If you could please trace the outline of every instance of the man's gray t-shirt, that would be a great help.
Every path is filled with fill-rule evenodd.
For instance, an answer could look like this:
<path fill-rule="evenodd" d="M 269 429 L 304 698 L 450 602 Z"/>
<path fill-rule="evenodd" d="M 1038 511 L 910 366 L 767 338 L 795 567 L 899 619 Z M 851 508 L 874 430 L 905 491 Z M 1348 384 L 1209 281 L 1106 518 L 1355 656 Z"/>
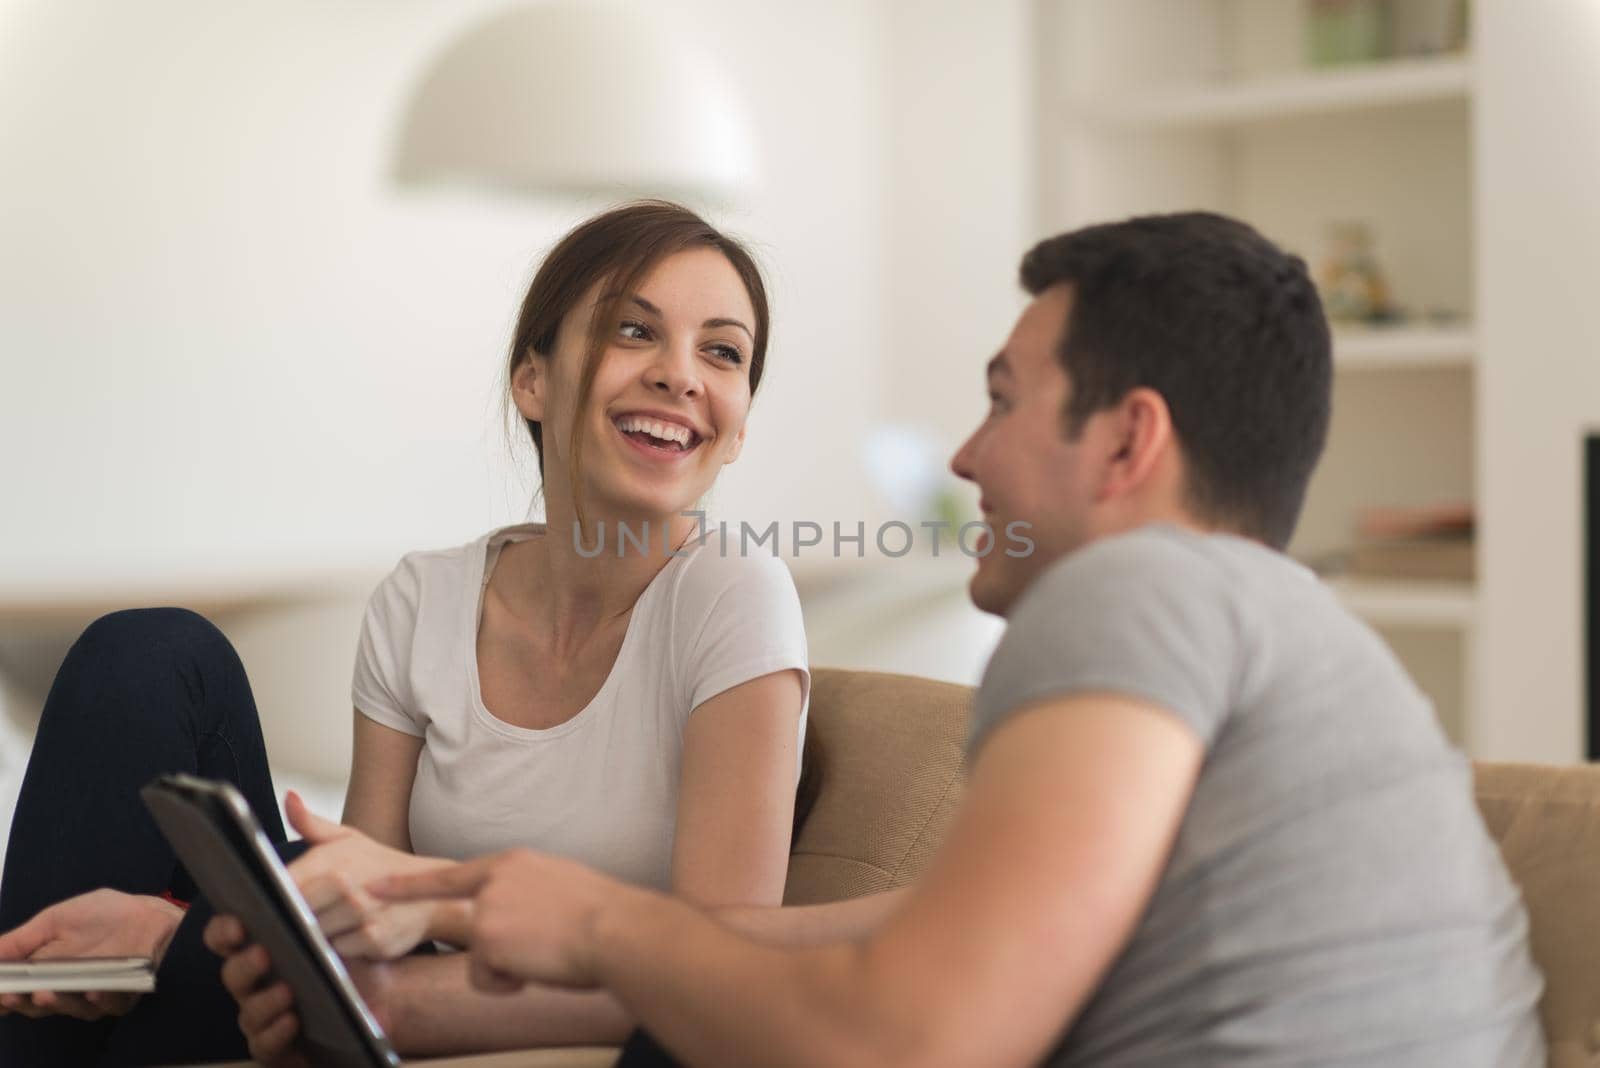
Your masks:
<path fill-rule="evenodd" d="M 1021 597 L 975 698 L 970 754 L 1011 714 L 1040 699 L 1077 692 L 1115 692 L 1160 705 L 1192 728 L 1206 747 L 1203 766 L 1160 881 L 1131 939 L 1047 1062 L 1050 1066 L 1332 1064 L 1519 1066 L 1545 1063 L 1536 1006 L 1542 983 L 1528 953 L 1526 912 L 1473 803 L 1469 764 L 1444 739 L 1428 703 L 1374 632 L 1350 615 L 1310 572 L 1280 554 L 1241 538 L 1153 526 L 1089 545 L 1050 567 Z"/>

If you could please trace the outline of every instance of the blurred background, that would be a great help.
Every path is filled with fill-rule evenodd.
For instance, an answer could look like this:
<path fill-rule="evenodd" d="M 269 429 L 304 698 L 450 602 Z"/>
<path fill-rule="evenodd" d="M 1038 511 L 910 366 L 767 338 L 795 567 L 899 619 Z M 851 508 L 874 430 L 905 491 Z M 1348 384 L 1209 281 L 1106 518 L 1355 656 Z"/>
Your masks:
<path fill-rule="evenodd" d="M 973 516 L 973 496 L 942 472 L 945 459 L 983 412 L 981 370 L 1021 307 L 1015 264 L 1030 242 L 1061 229 L 1144 211 L 1207 207 L 1240 215 L 1311 263 L 1338 329 L 1335 431 L 1294 548 L 1384 634 L 1428 693 L 1449 733 L 1475 756 L 1564 761 L 1591 756 L 1585 644 L 1592 607 L 1584 448 L 1600 417 L 1600 331 L 1589 290 L 1600 276 L 1600 6 L 1588 0 L 1326 0 L 678 0 L 674 3 L 474 0 L 0 0 L 0 817 L 9 815 L 33 723 L 61 654 L 86 621 L 111 608 L 164 602 L 204 610 L 237 642 L 255 685 L 276 770 L 336 812 L 348 761 L 350 667 L 365 596 L 405 550 L 453 545 L 537 514 L 527 458 L 509 441 L 500 407 L 502 363 L 517 304 L 544 249 L 577 220 L 638 193 L 679 197 L 755 246 L 774 292 L 774 343 L 745 451 L 708 502 L 716 518 L 867 526 L 864 558 L 794 560 L 815 662 L 975 681 L 1000 627 L 965 604 L 962 556 L 884 558 L 870 534 L 881 521 Z"/>

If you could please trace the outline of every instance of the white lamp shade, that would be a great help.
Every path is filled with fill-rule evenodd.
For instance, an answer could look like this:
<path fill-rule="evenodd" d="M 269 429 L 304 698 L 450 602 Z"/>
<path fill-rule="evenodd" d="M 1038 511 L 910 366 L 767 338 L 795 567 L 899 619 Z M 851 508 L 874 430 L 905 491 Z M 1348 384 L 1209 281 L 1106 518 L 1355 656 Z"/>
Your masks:
<path fill-rule="evenodd" d="M 402 125 L 395 164 L 396 178 L 405 183 L 455 182 L 532 191 L 729 195 L 746 188 L 753 175 L 753 154 L 747 125 L 728 92 L 706 65 L 706 59 L 642 10 L 622 10 L 601 4 L 551 3 L 515 7 L 469 29 L 446 48 L 421 79 Z"/>

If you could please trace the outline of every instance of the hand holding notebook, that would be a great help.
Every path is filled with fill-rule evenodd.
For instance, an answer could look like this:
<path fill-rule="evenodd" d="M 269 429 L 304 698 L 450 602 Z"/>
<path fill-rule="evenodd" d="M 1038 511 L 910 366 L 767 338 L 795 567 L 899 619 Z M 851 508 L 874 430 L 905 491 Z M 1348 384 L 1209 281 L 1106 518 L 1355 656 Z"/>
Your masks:
<path fill-rule="evenodd" d="M 158 898 L 103 889 L 89 892 L 48 907 L 17 928 L 0 935 L 0 1010 L 34 1016 L 58 1014 L 90 1019 L 127 1012 L 141 993 L 153 988 L 154 969 L 182 918 L 182 910 Z M 143 967 L 126 963 L 129 957 L 145 961 Z M 123 961 L 117 965 L 103 963 L 109 958 Z"/>

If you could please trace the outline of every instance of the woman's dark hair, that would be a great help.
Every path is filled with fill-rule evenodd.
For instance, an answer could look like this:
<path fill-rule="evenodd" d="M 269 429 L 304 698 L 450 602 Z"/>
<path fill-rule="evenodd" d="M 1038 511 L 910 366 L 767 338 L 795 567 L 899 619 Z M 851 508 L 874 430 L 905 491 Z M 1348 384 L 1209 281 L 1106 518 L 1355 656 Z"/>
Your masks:
<path fill-rule="evenodd" d="M 1070 399 L 1064 416 L 1068 438 L 1077 436 L 1089 415 L 1117 404 L 1130 390 L 1146 386 L 1165 398 L 1186 463 L 1188 501 L 1196 514 L 1282 549 L 1292 537 L 1309 479 L 1325 443 L 1331 408 L 1330 334 L 1318 294 L 1301 259 L 1285 253 L 1244 223 L 1212 213 L 1185 213 L 1142 217 L 1080 229 L 1041 242 L 1023 257 L 1021 285 L 1034 296 L 1060 283 L 1072 286 L 1072 300 L 1058 356 L 1069 380 Z"/>
<path fill-rule="evenodd" d="M 581 413 L 587 405 L 600 357 L 609 341 L 624 301 L 659 262 L 674 254 L 696 248 L 713 248 L 725 257 L 741 279 L 755 312 L 753 344 L 748 363 L 751 394 L 759 387 L 769 335 L 769 305 L 761 272 L 744 246 L 680 205 L 656 199 L 625 204 L 585 221 L 562 238 L 544 259 L 523 300 L 511 344 L 507 372 L 508 380 L 532 353 L 550 357 L 563 321 L 596 283 L 608 284 L 590 324 L 574 410 Z M 570 482 L 577 489 L 582 442 L 576 422 L 569 450 Z M 541 423 L 525 421 L 543 473 L 543 440 Z"/>

